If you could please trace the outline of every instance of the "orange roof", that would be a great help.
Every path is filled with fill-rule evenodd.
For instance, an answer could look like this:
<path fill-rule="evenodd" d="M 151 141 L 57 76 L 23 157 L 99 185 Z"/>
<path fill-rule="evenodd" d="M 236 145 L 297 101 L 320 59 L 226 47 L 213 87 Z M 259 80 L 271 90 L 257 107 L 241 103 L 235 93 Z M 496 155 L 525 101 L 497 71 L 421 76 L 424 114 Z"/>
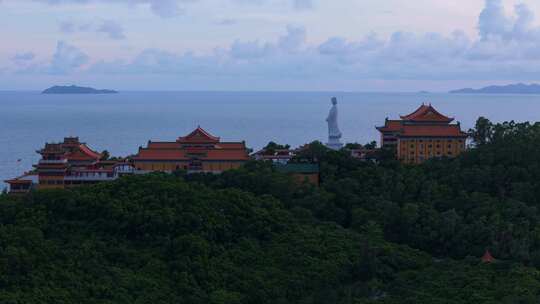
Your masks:
<path fill-rule="evenodd" d="M 69 137 L 65 138 L 63 143 L 46 143 L 44 148 L 36 152 L 43 154 L 49 153 L 60 154 L 64 154 L 63 158 L 67 158 L 69 160 L 90 160 L 94 159 L 97 160 L 101 158 L 101 154 L 91 149 L 84 143 L 80 143 L 77 137 Z"/>
<path fill-rule="evenodd" d="M 199 127 L 192 132 L 188 135 L 184 137 L 180 137 L 178 138 L 178 142 L 183 143 L 217 143 L 221 139 L 210 134 L 199 126 Z"/>
<path fill-rule="evenodd" d="M 401 120 L 386 120 L 385 125 L 386 126 L 381 127 L 377 127 L 378 130 L 382 132 L 397 132 L 401 130 L 402 122 Z"/>
<path fill-rule="evenodd" d="M 250 159 L 249 158 L 246 148 L 242 149 L 175 149 L 177 150 L 169 149 L 141 149 L 137 155 L 132 158 L 137 161 L 146 160 L 157 160 L 180 161 L 190 160 L 192 158 L 189 154 L 193 153 L 200 154 L 199 159 L 204 160 L 240 160 L 242 161 Z"/>
<path fill-rule="evenodd" d="M 482 262 L 485 263 L 491 263 L 495 261 L 495 259 L 491 254 L 489 250 L 486 250 L 485 254 L 484 255 L 481 259 Z"/>
<path fill-rule="evenodd" d="M 36 151 L 41 154 L 44 153 L 62 153 L 66 150 L 63 149 L 63 144 L 59 143 L 46 143 L 44 148 L 41 148 L 43 149 Z"/>
<path fill-rule="evenodd" d="M 214 150 L 209 150 L 206 158 L 203 159 L 216 160 L 239 160 L 246 161 L 250 158 L 246 149 L 242 150 L 226 150 L 212 149 Z"/>
<path fill-rule="evenodd" d="M 409 115 L 401 116 L 403 120 L 411 121 L 434 122 L 450 122 L 454 120 L 454 119 L 446 116 L 440 113 L 430 104 L 428 105 L 422 104 L 418 109 Z"/>
<path fill-rule="evenodd" d="M 88 156 L 94 158 L 101 158 L 102 155 L 99 153 L 91 149 L 86 145 L 85 144 L 81 144 L 80 146 L 79 144 L 80 151 L 87 155 Z"/>
<path fill-rule="evenodd" d="M 155 142 L 149 141 L 148 144 L 148 148 L 153 149 L 177 149 L 181 147 L 180 143 L 178 142 Z"/>
<path fill-rule="evenodd" d="M 162 160 L 165 161 L 184 161 L 196 158 L 203 160 L 245 161 L 249 159 L 249 155 L 244 142 L 219 142 L 220 138 L 211 135 L 200 127 L 184 137 L 180 137 L 177 142 L 153 142 L 149 141 L 147 148 L 140 148 L 138 154 L 131 159 L 138 161 Z"/>
<path fill-rule="evenodd" d="M 461 131 L 460 125 L 403 125 L 398 136 L 401 137 L 467 137 L 467 134 Z"/>
<path fill-rule="evenodd" d="M 33 182 L 30 180 L 25 180 L 14 179 L 10 180 L 5 180 L 5 183 L 12 184 L 30 184 Z"/>
<path fill-rule="evenodd" d="M 160 150 L 144 148 L 139 150 L 139 153 L 132 158 L 135 160 L 183 160 L 187 159 L 183 150 Z"/>
<path fill-rule="evenodd" d="M 226 142 L 228 143 L 223 142 L 222 143 L 218 143 L 215 147 L 217 149 L 245 149 L 245 143 L 243 142 Z"/>
<path fill-rule="evenodd" d="M 28 172 L 21 176 L 13 179 L 3 181 L 9 184 L 25 184 L 32 183 L 33 181 L 32 177 L 33 175 L 36 179 L 37 177 L 37 172 L 33 171 L 35 172 Z"/>
<path fill-rule="evenodd" d="M 90 160 L 98 160 L 101 158 L 101 154 L 94 151 L 84 144 L 80 144 L 77 150 L 66 155 L 65 158 L 67 158 L 69 162 L 70 161 L 77 161 L 83 160 L 81 161 Z"/>

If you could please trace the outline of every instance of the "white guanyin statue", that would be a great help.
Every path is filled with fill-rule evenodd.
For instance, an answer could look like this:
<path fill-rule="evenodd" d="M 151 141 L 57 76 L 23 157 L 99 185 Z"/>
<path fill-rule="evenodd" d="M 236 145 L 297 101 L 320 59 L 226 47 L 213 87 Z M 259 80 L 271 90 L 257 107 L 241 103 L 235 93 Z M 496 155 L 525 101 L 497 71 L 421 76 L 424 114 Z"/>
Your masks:
<path fill-rule="evenodd" d="M 340 130 L 339 131 L 338 120 L 337 98 L 333 97 L 332 100 L 332 107 L 326 120 L 328 124 L 329 141 L 326 146 L 334 150 L 339 150 L 344 146 L 340 141 L 342 134 Z"/>

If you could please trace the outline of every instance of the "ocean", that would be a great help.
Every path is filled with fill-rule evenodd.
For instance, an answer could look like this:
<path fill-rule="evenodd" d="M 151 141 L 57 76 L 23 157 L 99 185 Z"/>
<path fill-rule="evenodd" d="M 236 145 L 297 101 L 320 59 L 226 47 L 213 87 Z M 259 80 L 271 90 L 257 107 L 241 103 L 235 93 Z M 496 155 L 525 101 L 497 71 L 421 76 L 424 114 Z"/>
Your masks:
<path fill-rule="evenodd" d="M 258 149 L 270 141 L 287 144 L 295 147 L 314 140 L 326 141 L 327 135 L 326 117 L 331 106 L 330 99 L 334 96 L 338 97 L 339 122 L 344 142 L 366 143 L 380 138 L 375 126 L 383 125 L 385 118 L 398 118 L 415 110 L 422 103 L 432 103 L 441 113 L 454 117 L 461 123 L 464 130 L 471 128 L 478 117 L 482 115 L 497 123 L 508 120 L 523 121 L 540 121 L 540 95 L 464 95 L 442 94 L 317 92 L 124 92 L 112 95 L 42 95 L 38 92 L 0 92 L 0 181 L 17 176 L 30 169 L 39 158 L 37 151 L 47 142 L 57 142 L 68 136 L 77 136 L 97 151 L 108 150 L 112 156 L 125 156 L 133 154 L 149 140 L 174 141 L 177 137 L 186 135 L 199 125 L 214 135 L 226 141 L 246 141 L 249 148 Z"/>

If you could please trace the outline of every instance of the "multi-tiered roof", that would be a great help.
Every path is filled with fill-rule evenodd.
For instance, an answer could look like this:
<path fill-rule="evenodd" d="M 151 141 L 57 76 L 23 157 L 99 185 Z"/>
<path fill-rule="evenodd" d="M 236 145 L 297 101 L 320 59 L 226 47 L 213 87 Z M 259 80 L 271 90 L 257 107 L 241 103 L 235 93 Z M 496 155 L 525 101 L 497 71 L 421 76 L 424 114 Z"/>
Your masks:
<path fill-rule="evenodd" d="M 66 137 L 63 142 L 59 143 L 46 143 L 45 147 L 37 151 L 37 153 L 42 154 L 43 160 L 47 160 L 47 158 L 57 158 L 57 160 L 78 161 L 86 161 L 90 162 L 94 161 L 98 161 L 102 156 L 101 154 L 93 150 L 84 143 L 80 142 L 78 137 Z"/>
<path fill-rule="evenodd" d="M 186 136 L 180 137 L 174 142 L 155 142 L 149 141 L 146 148 L 140 148 L 138 154 L 131 159 L 137 161 L 148 161 L 152 160 L 165 161 L 182 161 L 196 158 L 200 160 L 231 161 L 247 161 L 249 158 L 248 150 L 244 142 L 221 142 L 219 137 L 215 137 L 200 127 L 199 127 Z"/>
<path fill-rule="evenodd" d="M 460 123 L 452 124 L 455 118 L 447 117 L 439 112 L 430 104 L 423 104 L 411 114 L 400 116 L 402 120 L 386 120 L 384 126 L 376 128 L 383 133 L 390 133 L 394 134 L 398 137 L 467 137 L 466 133 L 461 131 Z"/>

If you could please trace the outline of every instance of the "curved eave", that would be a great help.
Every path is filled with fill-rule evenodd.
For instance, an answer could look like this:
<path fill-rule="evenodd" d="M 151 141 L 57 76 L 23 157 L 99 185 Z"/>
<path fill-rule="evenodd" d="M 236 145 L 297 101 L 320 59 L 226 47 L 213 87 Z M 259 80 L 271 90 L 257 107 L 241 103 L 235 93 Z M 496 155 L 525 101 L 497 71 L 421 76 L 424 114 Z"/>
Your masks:
<path fill-rule="evenodd" d="M 456 119 L 451 117 L 450 117 L 442 119 L 420 119 L 416 118 L 410 119 L 402 116 L 403 122 L 408 123 L 406 122 L 423 123 L 450 123 L 454 121 Z"/>
<path fill-rule="evenodd" d="M 403 138 L 466 138 L 469 136 L 466 134 L 462 134 L 460 135 L 399 135 L 396 137 Z"/>
<path fill-rule="evenodd" d="M 6 180 L 3 182 L 10 184 L 30 184 L 33 182 L 30 180 L 21 180 L 14 179 L 10 180 Z"/>
<path fill-rule="evenodd" d="M 146 158 L 143 158 L 139 159 L 134 159 L 134 161 L 141 162 L 189 162 L 193 160 L 192 158 L 178 159 L 156 159 Z M 200 161 L 215 162 L 232 162 L 249 161 L 250 159 L 248 156 L 247 158 L 229 159 L 210 159 L 200 158 L 196 159 L 196 160 Z"/>

